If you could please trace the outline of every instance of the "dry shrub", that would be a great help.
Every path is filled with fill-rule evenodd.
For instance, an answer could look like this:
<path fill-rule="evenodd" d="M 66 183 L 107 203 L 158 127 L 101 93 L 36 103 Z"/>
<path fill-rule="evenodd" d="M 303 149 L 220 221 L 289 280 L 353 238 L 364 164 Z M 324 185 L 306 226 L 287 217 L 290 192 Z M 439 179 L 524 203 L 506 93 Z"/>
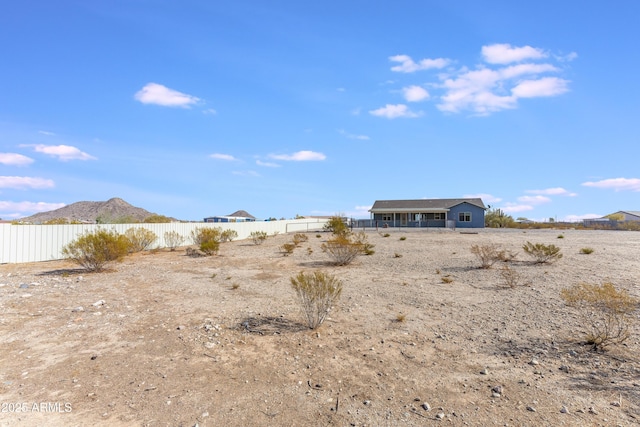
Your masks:
<path fill-rule="evenodd" d="M 298 298 L 303 316 L 310 329 L 315 329 L 322 324 L 332 307 L 340 297 L 342 290 L 342 282 L 333 276 L 320 271 L 316 271 L 312 273 L 300 272 L 297 276 L 290 278 L 291 284 Z"/>
<path fill-rule="evenodd" d="M 296 246 L 294 243 L 284 243 L 280 248 L 284 255 L 285 256 L 292 254 Z"/>
<path fill-rule="evenodd" d="M 471 245 L 471 252 L 477 257 L 481 264 L 480 268 L 485 269 L 491 268 L 494 264 L 502 259 L 506 251 L 499 251 L 499 246 L 495 244 L 487 244 L 483 245 Z"/>
<path fill-rule="evenodd" d="M 267 232 L 263 231 L 254 231 L 250 233 L 250 237 L 255 245 L 259 245 L 263 243 L 267 238 Z"/>
<path fill-rule="evenodd" d="M 360 242 L 352 238 L 352 236 L 337 235 L 332 239 L 330 239 L 321 245 L 321 249 L 331 257 L 334 265 L 341 266 L 350 264 L 359 254 L 363 252 L 363 244 Z"/>
<path fill-rule="evenodd" d="M 293 242 L 296 246 L 300 246 L 301 243 L 308 241 L 308 237 L 306 234 L 300 233 L 295 233 L 293 237 Z"/>
<path fill-rule="evenodd" d="M 632 313 L 637 309 L 638 300 L 632 297 L 624 290 L 617 290 L 612 283 L 607 282 L 600 285 L 582 283 L 562 290 L 560 295 L 566 304 L 577 309 L 582 322 L 588 329 L 586 336 L 587 342 L 593 345 L 594 349 L 603 348 L 610 344 L 623 343 L 629 336 L 629 323 L 632 318 Z"/>
<path fill-rule="evenodd" d="M 185 241 L 185 237 L 181 235 L 175 231 L 169 231 L 164 233 L 164 239 L 165 243 L 170 250 L 171 251 L 175 251 L 177 247 L 178 247 Z"/>
<path fill-rule="evenodd" d="M 128 240 L 130 245 L 129 250 L 131 253 L 136 252 L 140 252 L 147 249 L 152 244 L 157 240 L 157 235 L 153 231 L 140 227 L 133 227 L 126 230 L 124 235 Z"/>
<path fill-rule="evenodd" d="M 523 246 L 523 251 L 533 258 L 535 263 L 540 264 L 555 261 L 559 259 L 563 256 L 560 252 L 560 248 L 552 244 L 546 245 L 539 243 L 534 244 L 528 241 Z"/>
<path fill-rule="evenodd" d="M 62 254 L 65 258 L 79 265 L 89 271 L 99 272 L 103 270 L 107 264 L 116 261 L 121 261 L 129 252 L 129 240 L 124 236 L 115 231 L 107 231 L 103 229 L 99 229 L 93 232 L 87 232 L 63 247 Z"/>
<path fill-rule="evenodd" d="M 511 288 L 515 288 L 519 284 L 520 280 L 520 274 L 515 270 L 510 268 L 510 267 L 506 265 L 500 269 L 500 274 L 503 281 L 504 286 Z"/>

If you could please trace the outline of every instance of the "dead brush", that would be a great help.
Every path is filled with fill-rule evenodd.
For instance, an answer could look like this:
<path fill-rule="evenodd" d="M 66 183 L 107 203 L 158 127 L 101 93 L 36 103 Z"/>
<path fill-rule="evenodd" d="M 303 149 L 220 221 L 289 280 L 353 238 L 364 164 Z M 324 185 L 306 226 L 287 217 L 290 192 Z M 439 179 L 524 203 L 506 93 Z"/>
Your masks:
<path fill-rule="evenodd" d="M 588 328 L 586 335 L 587 343 L 592 344 L 595 350 L 604 348 L 610 344 L 618 344 L 627 340 L 630 335 L 630 324 L 633 318 L 633 314 L 638 308 L 639 301 L 631 296 L 624 290 L 617 290 L 612 283 L 607 282 L 600 285 L 581 283 L 561 291 L 561 296 L 567 305 L 576 309 L 582 321 L 582 325 Z"/>

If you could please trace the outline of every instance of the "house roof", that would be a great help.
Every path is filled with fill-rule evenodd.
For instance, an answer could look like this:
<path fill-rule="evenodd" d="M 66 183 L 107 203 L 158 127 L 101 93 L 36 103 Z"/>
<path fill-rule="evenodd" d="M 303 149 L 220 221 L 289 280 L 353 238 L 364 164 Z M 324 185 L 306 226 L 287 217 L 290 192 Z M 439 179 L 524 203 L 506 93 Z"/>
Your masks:
<path fill-rule="evenodd" d="M 385 212 L 436 212 L 445 212 L 449 210 L 453 207 L 463 203 L 467 203 L 478 207 L 482 209 L 487 209 L 480 198 L 461 198 L 459 199 L 427 199 L 405 200 L 377 200 L 369 211 L 378 213 Z"/>
<path fill-rule="evenodd" d="M 239 210 L 229 215 L 228 216 L 228 217 L 245 218 L 255 219 L 255 217 L 243 210 Z"/>

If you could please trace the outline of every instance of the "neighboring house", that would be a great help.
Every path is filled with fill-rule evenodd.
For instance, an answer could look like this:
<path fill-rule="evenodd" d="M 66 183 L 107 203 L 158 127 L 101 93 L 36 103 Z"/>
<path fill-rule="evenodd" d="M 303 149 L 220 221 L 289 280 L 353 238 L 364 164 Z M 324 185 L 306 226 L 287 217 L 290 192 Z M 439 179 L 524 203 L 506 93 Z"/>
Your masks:
<path fill-rule="evenodd" d="M 481 198 L 462 198 L 460 199 L 429 199 L 407 200 L 377 200 L 370 210 L 372 225 L 382 227 L 388 226 L 399 227 L 443 227 L 466 228 L 484 228 L 484 216 L 486 208 Z"/>
<path fill-rule="evenodd" d="M 216 216 L 204 218 L 204 222 L 212 222 L 216 223 L 221 222 L 247 222 L 256 221 L 256 218 L 247 212 L 243 210 L 239 210 L 229 215 L 223 216 Z"/>
<path fill-rule="evenodd" d="M 612 214 L 606 216 L 605 218 L 610 217 L 616 218 L 616 220 L 621 221 L 640 221 L 640 211 L 619 211 Z"/>

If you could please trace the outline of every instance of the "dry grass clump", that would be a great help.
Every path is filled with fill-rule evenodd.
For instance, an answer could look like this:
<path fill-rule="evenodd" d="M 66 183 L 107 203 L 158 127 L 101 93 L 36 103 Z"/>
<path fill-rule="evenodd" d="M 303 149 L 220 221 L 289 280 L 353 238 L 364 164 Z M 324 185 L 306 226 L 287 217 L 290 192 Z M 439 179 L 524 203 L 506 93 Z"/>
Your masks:
<path fill-rule="evenodd" d="M 607 282 L 600 285 L 582 283 L 562 290 L 560 295 L 566 304 L 577 309 L 582 322 L 588 329 L 586 335 L 587 343 L 592 344 L 594 349 L 603 348 L 610 344 L 616 344 L 621 343 L 628 339 L 630 334 L 630 328 L 629 324 L 633 317 L 633 313 L 638 307 L 639 301 L 631 296 L 624 290 L 617 290 L 612 283 Z"/>
<path fill-rule="evenodd" d="M 331 309 L 340 297 L 342 290 L 342 282 L 332 275 L 319 271 L 311 273 L 300 272 L 297 276 L 290 278 L 291 285 L 295 292 L 299 301 L 302 313 L 309 328 L 314 330 L 322 324 Z"/>

